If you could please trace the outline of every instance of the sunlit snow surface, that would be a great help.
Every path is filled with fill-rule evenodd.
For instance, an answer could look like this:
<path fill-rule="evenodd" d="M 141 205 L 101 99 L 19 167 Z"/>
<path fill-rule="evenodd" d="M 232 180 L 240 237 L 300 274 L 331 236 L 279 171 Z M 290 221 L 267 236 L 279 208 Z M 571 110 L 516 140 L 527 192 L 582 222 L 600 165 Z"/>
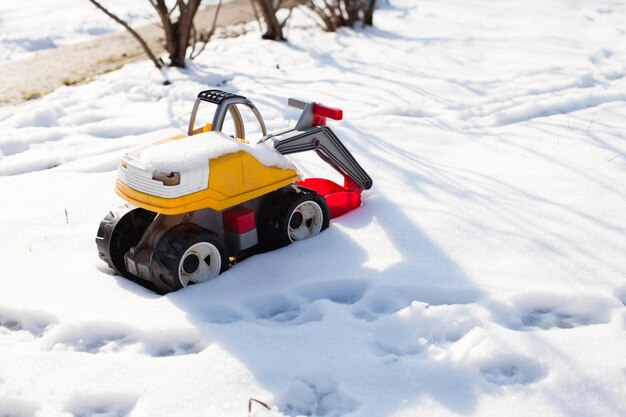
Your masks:
<path fill-rule="evenodd" d="M 83 86 L 62 88 L 40 100 L 0 109 L 0 233 L 0 416 L 245 416 L 250 396 L 271 404 L 272 412 L 255 406 L 256 415 L 359 416 L 622 416 L 626 414 L 626 109 L 626 33 L 626 5 L 620 2 L 531 1 L 390 1 L 375 16 L 376 28 L 331 34 L 302 28 L 309 23 L 300 15 L 288 30 L 289 43 L 262 42 L 257 31 L 236 39 L 213 41 L 187 71 L 170 71 L 171 85 L 165 86 L 149 63 L 131 65 Z M 117 162 L 127 150 L 182 132 L 198 90 L 217 87 L 250 97 L 265 117 L 270 132 L 288 127 L 299 114 L 285 103 L 293 95 L 344 109 L 345 121 L 329 123 L 375 181 L 361 208 L 331 222 L 330 228 L 315 238 L 245 260 L 215 280 L 161 297 L 116 276 L 98 258 L 94 240 L 100 218 L 122 202 L 113 192 Z M 304 175 L 337 176 L 314 153 L 294 158 Z"/>

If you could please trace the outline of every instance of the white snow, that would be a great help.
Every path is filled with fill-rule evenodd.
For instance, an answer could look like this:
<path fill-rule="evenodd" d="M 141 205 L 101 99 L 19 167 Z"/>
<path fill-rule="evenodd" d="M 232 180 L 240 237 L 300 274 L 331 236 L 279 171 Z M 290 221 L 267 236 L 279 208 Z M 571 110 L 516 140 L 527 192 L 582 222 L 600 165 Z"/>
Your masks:
<path fill-rule="evenodd" d="M 242 151 L 251 154 L 262 164 L 268 167 L 278 167 L 286 169 L 295 169 L 295 165 L 284 156 L 280 154 L 265 142 L 248 144 L 232 138 L 221 132 L 205 132 L 178 140 L 155 144 L 144 149 L 138 150 L 139 163 L 145 165 L 146 169 L 165 172 L 178 171 L 186 167 L 195 167 L 206 163 L 210 160 L 228 154 Z"/>
<path fill-rule="evenodd" d="M 357 417 L 460 416 L 626 416 L 626 77 L 626 5 L 619 1 L 514 1 L 390 0 L 375 15 L 376 28 L 321 33 L 299 13 L 288 29 L 289 44 L 263 41 L 255 30 L 239 38 L 214 40 L 188 70 L 170 70 L 173 85 L 164 86 L 150 63 L 133 64 L 85 85 L 61 88 L 40 100 L 0 109 L 0 388 L 0 415 L 27 417 L 70 416 L 246 416 L 249 397 L 269 403 L 272 411 L 255 404 L 254 416 L 352 416 Z M 375 181 L 361 208 L 337 219 L 319 236 L 241 262 L 213 281 L 161 297 L 113 274 L 97 256 L 94 240 L 100 218 L 122 202 L 113 191 L 118 161 L 126 151 L 184 131 L 197 92 L 217 87 L 249 97 L 265 117 L 269 133 L 294 125 L 299 111 L 287 106 L 287 97 L 301 97 L 344 109 L 344 121 L 329 124 Z M 337 176 L 315 153 L 290 156 L 307 176 Z"/>

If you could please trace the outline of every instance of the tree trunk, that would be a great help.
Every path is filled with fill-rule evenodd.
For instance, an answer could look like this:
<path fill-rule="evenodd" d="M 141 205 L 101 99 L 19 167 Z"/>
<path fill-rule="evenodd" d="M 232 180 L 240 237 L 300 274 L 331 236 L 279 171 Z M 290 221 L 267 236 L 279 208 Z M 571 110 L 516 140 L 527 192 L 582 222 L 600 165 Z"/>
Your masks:
<path fill-rule="evenodd" d="M 282 25 L 278 21 L 276 14 L 277 10 L 273 4 L 272 0 L 252 0 L 257 4 L 263 17 L 266 24 L 266 31 L 263 35 L 263 39 L 268 39 L 281 41 L 285 40 L 282 29 Z"/>
<path fill-rule="evenodd" d="M 189 0 L 186 6 L 182 0 L 178 0 L 180 15 L 177 26 L 178 30 L 177 50 L 175 56 L 171 56 L 172 62 L 172 66 L 185 67 L 185 61 L 187 48 L 190 44 L 190 36 L 193 26 L 193 20 L 200 4 L 200 0 Z"/>
<path fill-rule="evenodd" d="M 151 0 L 151 3 L 156 10 L 159 16 L 164 29 L 165 35 L 166 49 L 170 59 L 170 66 L 177 67 L 185 67 L 185 63 L 187 48 L 190 44 L 191 33 L 193 26 L 193 21 L 202 0 L 190 0 L 186 3 L 182 0 L 177 0 L 175 6 L 169 11 L 164 0 Z M 171 15 L 176 7 L 178 10 L 178 19 L 175 23 L 171 19 Z"/>
<path fill-rule="evenodd" d="M 373 15 L 376 7 L 377 1 L 378 0 L 369 0 L 369 3 L 365 11 L 364 17 L 363 20 L 363 25 L 366 26 L 373 26 Z"/>
<path fill-rule="evenodd" d="M 303 4 L 316 14 L 321 22 L 323 29 L 330 32 L 334 32 L 341 27 L 353 27 L 357 21 L 361 20 L 364 26 L 373 24 L 373 16 L 376 6 L 377 0 L 304 0 Z"/>
<path fill-rule="evenodd" d="M 168 10 L 164 0 L 156 0 L 151 2 L 152 6 L 156 9 L 158 15 L 161 21 L 165 36 L 165 48 L 171 60 L 176 52 L 177 28 L 177 24 L 170 21 L 169 17 L 171 13 Z"/>

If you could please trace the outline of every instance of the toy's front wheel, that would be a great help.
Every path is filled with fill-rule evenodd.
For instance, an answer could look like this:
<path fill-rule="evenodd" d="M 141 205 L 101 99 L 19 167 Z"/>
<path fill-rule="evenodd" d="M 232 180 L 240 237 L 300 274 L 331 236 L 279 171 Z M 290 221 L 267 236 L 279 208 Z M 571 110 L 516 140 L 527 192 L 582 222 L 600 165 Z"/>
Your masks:
<path fill-rule="evenodd" d="M 221 273 L 227 270 L 229 266 L 229 261 L 226 248 L 216 235 L 201 227 L 193 224 L 179 224 L 169 230 L 161 237 L 152 254 L 151 269 L 152 280 L 157 290 L 162 293 L 172 292 L 192 284 L 205 282 L 216 277 Z"/>
<path fill-rule="evenodd" d="M 112 211 L 101 221 L 97 234 L 96 240 L 99 256 L 103 260 L 120 275 L 131 278 L 135 278 L 127 269 L 125 264 L 124 257 L 130 248 L 138 244 L 146 230 L 155 217 L 156 213 L 128 205 L 124 205 Z"/>

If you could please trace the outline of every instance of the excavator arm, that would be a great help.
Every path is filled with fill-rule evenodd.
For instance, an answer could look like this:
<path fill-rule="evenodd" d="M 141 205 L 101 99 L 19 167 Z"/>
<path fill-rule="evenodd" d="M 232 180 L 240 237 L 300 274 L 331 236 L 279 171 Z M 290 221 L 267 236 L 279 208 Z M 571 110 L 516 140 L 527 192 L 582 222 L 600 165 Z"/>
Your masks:
<path fill-rule="evenodd" d="M 372 179 L 360 165 L 331 129 L 326 126 L 326 118 L 341 120 L 343 115 L 342 110 L 328 107 L 317 103 L 292 98 L 288 100 L 289 105 L 303 110 L 295 128 L 269 136 L 265 137 L 264 140 L 272 138 L 275 150 L 284 155 L 313 150 L 326 162 L 344 176 L 344 189 L 359 193 L 363 190 L 371 189 Z"/>
<path fill-rule="evenodd" d="M 344 186 L 354 191 L 360 192 L 361 190 L 370 189 L 372 185 L 372 180 L 330 128 L 323 126 L 318 126 L 285 138 L 274 143 L 275 150 L 284 155 L 313 150 L 327 163 L 344 176 L 345 181 Z"/>
<path fill-rule="evenodd" d="M 343 187 L 330 180 L 321 178 L 309 178 L 296 183 L 313 190 L 325 198 L 330 211 L 330 217 L 334 218 L 353 210 L 361 205 L 361 191 L 372 188 L 372 179 L 360 165 L 331 129 L 326 126 L 326 119 L 342 120 L 342 110 L 325 106 L 318 103 L 290 98 L 288 105 L 303 110 L 294 128 L 266 136 L 261 141 L 272 140 L 275 150 L 284 155 L 308 151 L 314 151 L 326 162 L 344 177 Z"/>

